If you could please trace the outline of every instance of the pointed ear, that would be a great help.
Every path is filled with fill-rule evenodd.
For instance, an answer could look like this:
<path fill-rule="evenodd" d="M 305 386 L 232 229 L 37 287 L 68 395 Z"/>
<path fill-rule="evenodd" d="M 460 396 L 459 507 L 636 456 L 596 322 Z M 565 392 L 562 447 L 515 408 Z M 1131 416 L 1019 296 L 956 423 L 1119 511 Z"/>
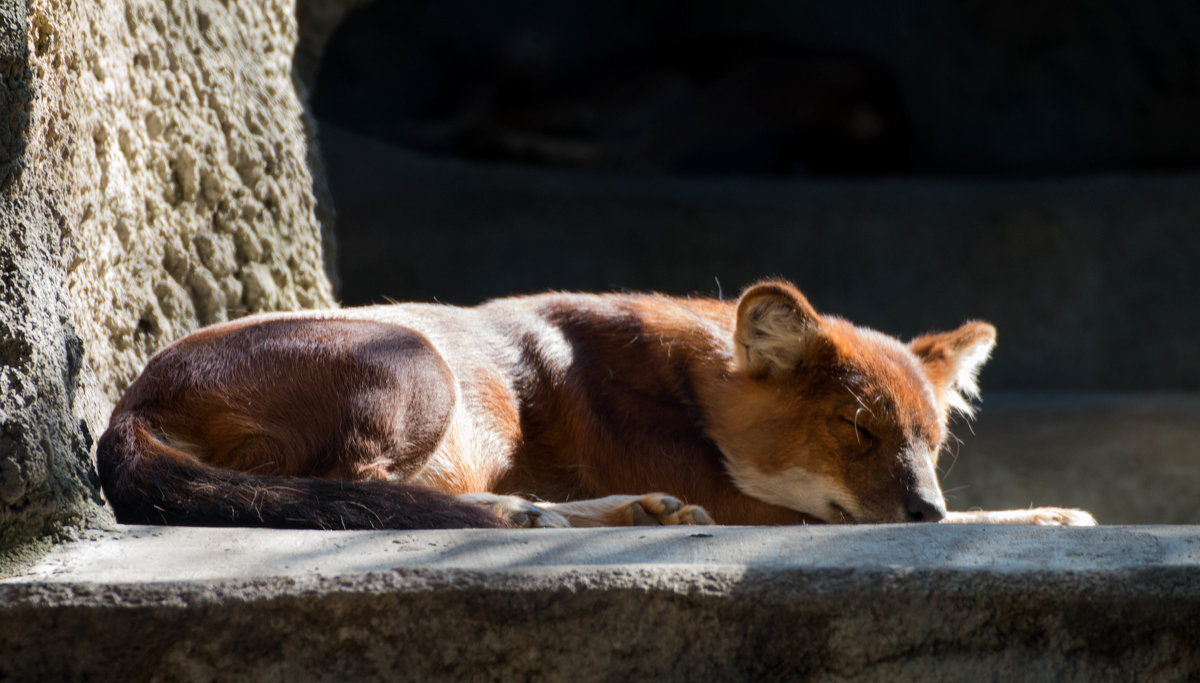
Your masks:
<path fill-rule="evenodd" d="M 954 331 L 924 335 L 913 340 L 910 344 L 911 349 L 921 361 L 928 377 L 933 382 L 943 404 L 949 408 L 969 417 L 973 416 L 975 410 L 969 401 L 978 397 L 977 373 L 987 359 L 996 342 L 996 328 L 989 323 L 978 321 L 971 321 Z"/>
<path fill-rule="evenodd" d="M 736 353 L 740 365 L 754 374 L 770 374 L 792 370 L 799 366 L 814 341 L 820 334 L 821 318 L 801 293 L 788 283 L 780 281 L 769 281 L 754 285 L 745 291 L 738 303 L 735 336 Z"/>

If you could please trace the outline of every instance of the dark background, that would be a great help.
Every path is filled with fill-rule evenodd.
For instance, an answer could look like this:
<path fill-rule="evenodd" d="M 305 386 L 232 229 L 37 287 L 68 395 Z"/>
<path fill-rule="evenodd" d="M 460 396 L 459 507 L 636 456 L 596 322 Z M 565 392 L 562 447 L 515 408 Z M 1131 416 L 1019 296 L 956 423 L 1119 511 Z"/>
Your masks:
<path fill-rule="evenodd" d="M 651 2 L 371 3 L 347 19 L 332 39 L 318 73 L 314 103 L 337 216 L 343 301 L 350 305 L 393 299 L 471 303 L 494 296 L 548 289 L 634 289 L 731 297 L 760 276 L 777 275 L 796 281 L 818 308 L 905 337 L 979 317 L 998 325 L 1001 344 L 983 379 L 985 388 L 1125 391 L 1200 387 L 1199 177 L 1192 170 L 1200 156 L 1200 6 L 1186 2 Z"/>

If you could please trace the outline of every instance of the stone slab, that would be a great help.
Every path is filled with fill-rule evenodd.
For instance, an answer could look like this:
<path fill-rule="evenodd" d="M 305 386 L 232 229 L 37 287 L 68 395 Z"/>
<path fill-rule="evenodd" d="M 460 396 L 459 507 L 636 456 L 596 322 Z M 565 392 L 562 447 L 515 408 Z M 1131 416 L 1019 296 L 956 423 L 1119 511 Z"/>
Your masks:
<path fill-rule="evenodd" d="M 96 532 L 84 540 L 60 546 L 17 576 L 0 581 L 5 586 L 31 582 L 58 584 L 138 584 L 162 582 L 237 581 L 271 577 L 337 576 L 391 571 L 401 568 L 506 574 L 575 568 L 688 567 L 731 574 L 752 570 L 817 570 L 848 567 L 916 570 L 1012 572 L 1051 571 L 1108 571 L 1152 567 L 1200 567 L 1200 526 L 1140 526 L 1075 529 L 941 525 L 861 525 L 857 526 L 612 528 L 588 529 L 322 532 L 306 530 L 195 528 L 121 525 L 118 531 Z"/>
<path fill-rule="evenodd" d="M 829 680 L 1086 680 L 1146 678 L 1184 681 L 1200 671 L 1200 526 L 1101 527 L 1090 529 L 884 525 L 855 527 L 578 529 L 529 531 L 343 532 L 125 527 L 58 548 L 21 574 L 0 581 L 0 671 L 1 679 L 202 680 L 241 678 L 290 680 L 407 679 L 440 680 L 788 679 Z"/>

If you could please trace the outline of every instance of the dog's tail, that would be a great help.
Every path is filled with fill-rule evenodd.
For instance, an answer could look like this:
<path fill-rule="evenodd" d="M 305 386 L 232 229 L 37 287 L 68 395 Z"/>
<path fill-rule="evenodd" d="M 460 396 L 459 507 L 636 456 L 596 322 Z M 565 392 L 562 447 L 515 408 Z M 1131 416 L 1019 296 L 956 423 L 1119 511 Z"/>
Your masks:
<path fill-rule="evenodd" d="M 510 524 L 473 504 L 462 502 L 449 495 L 412 484 L 386 481 L 350 481 L 254 474 L 214 467 L 154 436 L 150 421 L 136 412 L 118 412 L 98 443 L 97 458 L 101 486 L 120 523 L 207 526 L 259 526 L 280 528 L 377 529 L 504 528 Z"/>

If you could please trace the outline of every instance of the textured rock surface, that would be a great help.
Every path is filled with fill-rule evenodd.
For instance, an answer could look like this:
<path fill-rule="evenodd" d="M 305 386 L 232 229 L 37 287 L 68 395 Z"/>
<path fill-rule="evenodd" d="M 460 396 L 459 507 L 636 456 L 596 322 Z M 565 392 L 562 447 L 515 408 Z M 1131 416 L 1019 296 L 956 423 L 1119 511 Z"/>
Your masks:
<path fill-rule="evenodd" d="M 164 680 L 262 679 L 295 680 L 427 679 L 446 680 L 1062 680 L 1189 680 L 1200 674 L 1200 529 L 1193 527 L 1054 529 L 919 525 L 858 527 L 581 529 L 498 532 L 323 532 L 137 528 L 59 548 L 30 574 L 0 582 L 0 676 L 13 679 Z"/>
<path fill-rule="evenodd" d="M 152 351 L 189 330 L 251 311 L 332 305 L 334 296 L 323 266 L 322 238 L 309 162 L 313 133 L 292 77 L 292 53 L 298 39 L 294 4 L 285 0 L 262 3 L 87 3 L 35 0 L 5 4 L 3 14 L 4 135 L 0 136 L 4 188 L 0 261 L 4 274 L 0 323 L 3 442 L 0 451 L 0 532 L 8 540 L 39 533 L 96 512 L 94 485 L 88 480 L 90 435 L 102 431 L 113 403 Z"/>

